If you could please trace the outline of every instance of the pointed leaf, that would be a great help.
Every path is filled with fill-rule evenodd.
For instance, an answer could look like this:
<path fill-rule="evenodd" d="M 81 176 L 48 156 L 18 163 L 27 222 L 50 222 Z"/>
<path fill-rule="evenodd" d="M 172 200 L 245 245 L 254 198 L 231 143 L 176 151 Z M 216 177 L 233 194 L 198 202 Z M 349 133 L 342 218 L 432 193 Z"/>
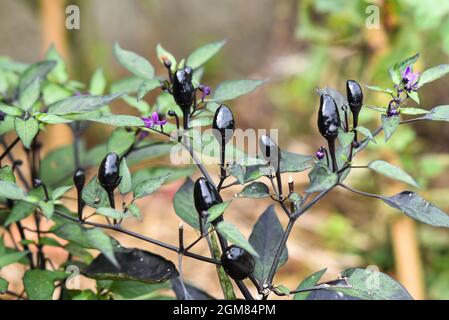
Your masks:
<path fill-rule="evenodd" d="M 242 248 L 255 257 L 258 257 L 258 253 L 252 246 L 245 238 L 237 228 L 237 227 L 230 223 L 223 221 L 217 224 L 216 227 L 217 231 L 230 242 Z"/>
<path fill-rule="evenodd" d="M 411 176 L 401 169 L 385 161 L 380 160 L 376 160 L 367 165 L 368 167 L 375 171 L 388 177 L 411 185 L 417 188 L 419 188 L 417 183 Z"/>
<path fill-rule="evenodd" d="M 309 288 L 315 286 L 319 281 L 325 272 L 326 272 L 327 268 L 325 268 L 309 276 L 303 280 L 297 288 L 296 290 L 301 290 Z M 306 300 L 307 298 L 310 294 L 310 292 L 297 292 L 299 293 L 295 293 L 293 300 Z"/>
<path fill-rule="evenodd" d="M 226 42 L 226 40 L 222 40 L 224 41 L 221 41 L 210 43 L 199 48 L 192 52 L 187 59 L 186 65 L 191 67 L 192 69 L 196 69 L 201 66 L 205 63 L 217 53 L 223 46 Z"/>
<path fill-rule="evenodd" d="M 436 66 L 426 70 L 420 75 L 418 82 L 418 87 L 424 86 L 423 85 L 436 80 L 443 77 L 447 74 L 449 73 L 449 64 L 443 64 Z"/>
<path fill-rule="evenodd" d="M 249 93 L 253 91 L 265 82 L 265 80 L 232 80 L 230 81 L 226 81 L 221 83 L 217 88 L 214 94 L 212 101 L 221 102 L 234 99 L 238 97 Z"/>
<path fill-rule="evenodd" d="M 31 143 L 37 134 L 39 130 L 39 126 L 38 122 L 35 118 L 31 117 L 26 120 L 24 120 L 20 118 L 16 118 L 14 124 L 17 134 L 26 148 L 29 149 L 31 145 Z"/>
<path fill-rule="evenodd" d="M 247 198 L 256 198 L 254 199 L 269 197 L 270 195 L 269 187 L 263 183 L 261 182 L 252 182 L 244 187 L 242 191 L 235 195 L 238 197 Z"/>
<path fill-rule="evenodd" d="M 388 116 L 383 114 L 381 117 L 383 129 L 385 134 L 385 141 L 388 141 L 392 136 L 396 130 L 398 126 L 400 121 L 400 117 L 398 116 Z"/>
<path fill-rule="evenodd" d="M 329 168 L 320 162 L 315 165 L 315 166 L 309 174 L 310 184 L 305 191 L 308 193 L 323 191 L 331 188 L 336 185 L 338 181 L 338 177 L 336 173 L 332 172 Z"/>
<path fill-rule="evenodd" d="M 163 176 L 150 179 L 147 180 L 142 182 L 136 186 L 135 187 L 133 191 L 134 195 L 134 199 L 138 199 L 146 196 L 151 194 L 161 187 L 169 177 L 170 173 L 168 174 Z"/>
<path fill-rule="evenodd" d="M 56 102 L 52 104 L 48 107 L 48 114 L 64 115 L 73 114 L 78 114 L 85 113 L 97 110 L 103 106 L 108 104 L 115 99 L 121 96 L 121 93 L 114 94 L 105 96 L 73 96 Z"/>
<path fill-rule="evenodd" d="M 177 216 L 192 227 L 197 230 L 199 230 L 199 218 L 198 214 L 194 205 L 193 190 L 194 185 L 191 179 L 187 178 L 184 183 L 180 188 L 175 194 L 173 202 L 174 208 Z"/>
<path fill-rule="evenodd" d="M 150 62 L 146 59 L 139 55 L 131 51 L 128 51 L 121 48 L 117 42 L 114 47 L 114 53 L 117 59 L 123 67 L 124 67 L 129 71 L 135 75 L 142 78 L 151 79 L 154 77 L 154 69 Z"/>

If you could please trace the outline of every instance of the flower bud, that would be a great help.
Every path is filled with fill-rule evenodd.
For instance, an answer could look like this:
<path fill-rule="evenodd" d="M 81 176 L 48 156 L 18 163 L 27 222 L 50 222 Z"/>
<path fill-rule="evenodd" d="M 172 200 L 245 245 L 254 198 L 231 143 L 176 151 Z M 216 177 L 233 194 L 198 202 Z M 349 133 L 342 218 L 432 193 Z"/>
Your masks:
<path fill-rule="evenodd" d="M 273 141 L 271 137 L 267 135 L 264 135 L 260 138 L 259 143 L 259 148 L 263 156 L 276 171 L 277 172 L 279 171 L 280 163 L 280 149 L 278 145 Z"/>
<path fill-rule="evenodd" d="M 119 169 L 120 165 L 120 159 L 118 155 L 113 152 L 109 152 L 106 156 L 102 161 L 99 168 L 98 175 L 98 179 L 101 185 L 108 193 L 112 193 L 118 186 L 121 180 L 120 175 Z"/>
<path fill-rule="evenodd" d="M 221 260 L 222 265 L 227 274 L 234 280 L 242 280 L 244 279 L 253 273 L 255 266 L 255 261 L 252 255 L 243 249 L 237 246 L 233 245 L 225 249 L 222 255 Z"/>
<path fill-rule="evenodd" d="M 214 117 L 212 127 L 214 129 L 213 133 L 216 139 L 223 145 L 227 143 L 232 137 L 233 133 L 235 129 L 235 123 L 233 114 L 229 107 L 223 104 L 216 110 Z"/>
<path fill-rule="evenodd" d="M 324 94 L 320 98 L 320 105 L 317 124 L 320 132 L 323 137 L 328 140 L 334 140 L 338 135 L 338 129 L 340 126 L 340 119 L 338 109 L 336 104 L 333 98 L 330 95 Z"/>
<path fill-rule="evenodd" d="M 213 206 L 219 203 L 222 203 L 223 201 L 217 190 L 208 180 L 202 177 L 195 181 L 194 188 L 194 199 L 195 207 L 199 215 L 201 216 L 203 212 L 209 210 Z"/>

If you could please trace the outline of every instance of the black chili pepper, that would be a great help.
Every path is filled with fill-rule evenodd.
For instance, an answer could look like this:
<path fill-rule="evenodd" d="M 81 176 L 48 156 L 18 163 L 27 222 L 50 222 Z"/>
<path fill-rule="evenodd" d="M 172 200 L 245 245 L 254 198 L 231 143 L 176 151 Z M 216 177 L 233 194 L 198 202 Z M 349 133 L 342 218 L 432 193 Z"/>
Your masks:
<path fill-rule="evenodd" d="M 229 107 L 223 104 L 216 110 L 214 117 L 212 126 L 214 135 L 220 145 L 220 151 L 221 149 L 220 157 L 221 171 L 221 175 L 222 179 L 226 177 L 225 162 L 225 147 L 231 138 L 235 129 L 235 123 L 233 114 Z"/>
<path fill-rule="evenodd" d="M 184 129 L 188 129 L 189 118 L 190 116 L 190 111 L 195 99 L 195 89 L 192 83 L 193 69 L 187 66 L 182 69 L 177 70 L 174 75 L 173 79 L 172 88 L 172 92 L 174 99 L 176 103 L 181 109 L 183 113 L 184 119 Z"/>
<path fill-rule="evenodd" d="M 242 280 L 249 276 L 253 273 L 255 266 L 255 261 L 252 255 L 243 249 L 237 246 L 233 245 L 227 248 L 223 253 L 221 258 L 221 262 L 223 267 L 226 272 L 232 279 L 237 280 Z"/>
<path fill-rule="evenodd" d="M 338 135 L 338 130 L 340 126 L 340 118 L 338 109 L 336 104 L 333 98 L 330 95 L 324 94 L 320 98 L 320 105 L 317 124 L 320 132 L 323 137 L 328 141 L 329 149 L 330 154 L 331 154 L 333 170 L 334 172 L 338 170 L 336 158 L 335 153 L 335 140 Z"/>
<path fill-rule="evenodd" d="M 198 213 L 201 230 L 202 232 L 203 219 L 208 210 L 213 206 L 219 203 L 222 203 L 223 201 L 220 195 L 217 190 L 208 180 L 203 177 L 197 179 L 194 185 L 194 201 L 195 207 Z"/>
<path fill-rule="evenodd" d="M 351 111 L 353 115 L 353 128 L 355 129 L 358 125 L 358 119 L 360 111 L 363 105 L 363 92 L 361 86 L 354 80 L 348 80 L 346 84 L 347 96 L 348 103 Z M 354 141 L 358 142 L 357 141 L 357 131 L 355 131 L 355 137 Z"/>
<path fill-rule="evenodd" d="M 120 184 L 121 178 L 119 170 L 120 164 L 120 158 L 115 152 L 109 152 L 106 156 L 102 161 L 99 168 L 98 175 L 98 180 L 100 184 L 105 190 L 107 192 L 111 208 L 115 208 L 114 191 Z M 114 220 L 114 225 L 118 221 Z"/>
<path fill-rule="evenodd" d="M 77 192 L 78 213 L 79 222 L 80 221 L 82 221 L 82 214 L 84 206 L 84 201 L 82 198 L 82 191 L 84 187 L 85 183 L 85 174 L 84 170 L 80 169 L 77 169 L 74 174 L 73 178 L 74 182 Z"/>

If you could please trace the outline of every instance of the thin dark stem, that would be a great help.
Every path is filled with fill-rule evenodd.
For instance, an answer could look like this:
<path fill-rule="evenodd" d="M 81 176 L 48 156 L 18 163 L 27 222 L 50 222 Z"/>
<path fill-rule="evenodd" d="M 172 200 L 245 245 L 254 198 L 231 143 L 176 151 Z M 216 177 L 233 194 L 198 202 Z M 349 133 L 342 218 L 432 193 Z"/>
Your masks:
<path fill-rule="evenodd" d="M 18 136 L 4 151 L 1 155 L 0 158 L 0 164 L 1 162 L 4 158 L 20 140 L 20 139 Z"/>
<path fill-rule="evenodd" d="M 379 195 L 373 194 L 366 192 L 354 189 L 341 183 L 338 185 L 342 187 L 345 189 L 354 193 L 356 193 L 360 195 L 366 196 L 379 199 L 384 199 L 384 197 Z"/>
<path fill-rule="evenodd" d="M 329 153 L 330 153 L 332 160 L 332 166 L 333 172 L 336 172 L 338 169 L 336 157 L 335 152 L 335 139 L 330 139 L 332 140 L 328 140 Z"/>

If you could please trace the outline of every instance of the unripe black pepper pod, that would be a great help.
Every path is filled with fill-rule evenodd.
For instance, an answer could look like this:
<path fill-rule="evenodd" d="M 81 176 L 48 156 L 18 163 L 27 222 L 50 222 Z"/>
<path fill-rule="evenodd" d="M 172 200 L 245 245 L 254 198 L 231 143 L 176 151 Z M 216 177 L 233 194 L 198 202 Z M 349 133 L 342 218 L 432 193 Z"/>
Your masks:
<path fill-rule="evenodd" d="M 222 255 L 221 260 L 222 265 L 224 269 L 229 276 L 235 280 L 242 280 L 244 279 L 253 273 L 255 266 L 255 261 L 252 255 L 243 249 L 237 246 L 233 245 L 225 249 Z"/>
<path fill-rule="evenodd" d="M 346 84 L 347 96 L 348 103 L 351 111 L 353 115 L 353 122 L 354 128 L 356 128 L 358 124 L 358 116 L 363 104 L 363 92 L 361 86 L 354 80 L 348 80 Z"/>
<path fill-rule="evenodd" d="M 174 99 L 177 105 L 180 106 L 184 114 L 189 112 L 194 100 L 195 90 L 192 81 L 193 69 L 187 66 L 182 69 L 177 70 L 174 75 L 173 80 L 172 87 L 172 91 Z"/>
<path fill-rule="evenodd" d="M 226 144 L 232 137 L 233 133 L 235 129 L 235 123 L 233 114 L 229 107 L 223 104 L 216 110 L 214 117 L 212 126 L 214 137 L 218 140 L 220 144 Z"/>
<path fill-rule="evenodd" d="M 222 203 L 223 201 L 217 190 L 208 180 L 202 177 L 195 181 L 194 188 L 194 201 L 195 207 L 201 218 L 203 212 L 209 210 L 213 206 L 219 203 Z"/>
<path fill-rule="evenodd" d="M 324 94 L 320 98 L 320 105 L 317 124 L 320 132 L 323 137 L 328 140 L 334 140 L 338 135 L 338 129 L 340 126 L 340 121 L 339 112 L 336 104 L 333 98 L 330 95 Z"/>
<path fill-rule="evenodd" d="M 80 191 L 81 190 L 82 190 L 85 184 L 85 174 L 84 170 L 80 169 L 77 169 L 74 174 L 73 178 L 76 189 Z"/>
<path fill-rule="evenodd" d="M 118 155 L 113 152 L 109 152 L 102 161 L 99 168 L 98 175 L 98 179 L 101 185 L 108 193 L 112 193 L 119 185 L 121 179 L 119 170 L 120 164 L 120 159 Z"/>
<path fill-rule="evenodd" d="M 271 137 L 267 135 L 262 135 L 259 141 L 259 148 L 263 156 L 276 171 L 277 172 L 279 171 L 280 163 L 280 155 L 281 155 L 279 146 L 275 143 Z"/>

